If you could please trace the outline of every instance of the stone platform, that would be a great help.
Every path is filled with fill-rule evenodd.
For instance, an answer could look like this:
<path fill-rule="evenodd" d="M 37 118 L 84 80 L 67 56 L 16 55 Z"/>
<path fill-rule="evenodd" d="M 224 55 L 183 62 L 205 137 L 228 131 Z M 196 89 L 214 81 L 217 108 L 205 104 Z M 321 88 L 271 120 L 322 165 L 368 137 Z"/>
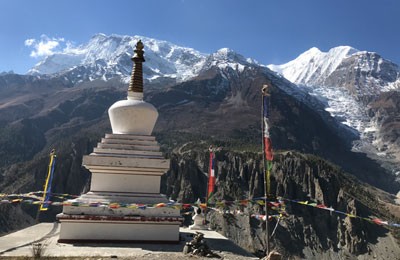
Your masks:
<path fill-rule="evenodd" d="M 122 258 L 129 259 L 190 259 L 194 258 L 182 253 L 185 243 L 192 239 L 194 232 L 186 228 L 180 228 L 180 238 L 179 242 L 174 244 L 158 243 L 80 243 L 71 244 L 58 243 L 60 230 L 60 225 L 57 223 L 42 223 L 30 227 L 4 236 L 0 238 L 0 258 L 7 257 L 28 257 L 32 256 L 32 243 L 40 243 L 45 244 L 44 249 L 44 256 L 49 257 L 76 257 L 84 259 L 88 257 L 98 259 Z M 205 234 L 205 240 L 212 250 L 224 259 L 230 259 L 234 260 L 245 259 L 258 259 L 251 254 L 239 247 L 222 235 L 214 231 L 208 231 L 206 230 L 201 232 Z M 199 256 L 195 259 L 201 259 Z"/>

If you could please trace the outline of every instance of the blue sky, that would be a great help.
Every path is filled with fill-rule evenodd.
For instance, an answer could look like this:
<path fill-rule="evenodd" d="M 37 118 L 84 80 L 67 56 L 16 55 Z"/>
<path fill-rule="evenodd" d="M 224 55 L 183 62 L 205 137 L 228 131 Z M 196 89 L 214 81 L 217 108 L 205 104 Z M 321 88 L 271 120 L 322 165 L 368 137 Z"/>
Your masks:
<path fill-rule="evenodd" d="M 281 64 L 293 59 L 311 47 L 317 47 L 323 51 L 339 45 L 349 45 L 358 49 L 378 52 L 385 58 L 400 64 L 400 1 L 395 0 L 253 0 L 74 0 L 0 0 L 0 72 L 13 70 L 17 73 L 24 73 L 43 58 L 45 54 L 58 48 L 46 49 L 41 53 L 32 53 L 34 44 L 44 40 L 57 42 L 64 45 L 68 42 L 77 45 L 85 43 L 96 33 L 131 35 L 140 35 L 169 41 L 182 46 L 191 47 L 205 53 L 211 53 L 223 47 L 228 47 L 244 55 L 255 59 L 264 64 Z"/>

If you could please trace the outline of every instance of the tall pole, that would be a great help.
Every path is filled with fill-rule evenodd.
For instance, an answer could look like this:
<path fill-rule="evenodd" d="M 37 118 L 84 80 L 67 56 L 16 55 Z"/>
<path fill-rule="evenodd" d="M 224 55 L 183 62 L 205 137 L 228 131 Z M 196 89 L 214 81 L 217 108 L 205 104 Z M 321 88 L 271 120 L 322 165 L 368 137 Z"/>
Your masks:
<path fill-rule="evenodd" d="M 262 126 L 262 141 L 263 159 L 264 181 L 264 196 L 265 200 L 266 234 L 266 246 L 265 250 L 267 256 L 270 251 L 270 239 L 269 232 L 268 217 L 269 219 L 268 210 L 268 196 L 270 188 L 270 183 L 269 179 L 270 175 L 270 168 L 267 162 L 267 157 L 272 160 L 272 154 L 268 154 L 267 151 L 270 151 L 271 148 L 270 145 L 268 117 L 269 93 L 269 85 L 263 85 L 262 92 L 261 120 Z"/>

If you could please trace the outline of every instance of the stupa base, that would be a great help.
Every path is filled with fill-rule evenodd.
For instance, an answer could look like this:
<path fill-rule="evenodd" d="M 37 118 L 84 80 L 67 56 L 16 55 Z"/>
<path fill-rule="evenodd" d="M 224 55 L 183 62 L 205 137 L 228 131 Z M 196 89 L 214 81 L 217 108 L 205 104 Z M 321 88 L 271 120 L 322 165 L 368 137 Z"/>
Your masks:
<path fill-rule="evenodd" d="M 91 242 L 152 242 L 179 243 L 179 229 L 182 219 L 181 217 L 125 217 L 70 215 L 61 214 L 57 217 L 61 223 L 60 235 L 58 242 L 62 243 Z"/>
<path fill-rule="evenodd" d="M 103 192 L 105 191 L 97 192 L 89 191 L 88 193 L 84 194 L 77 198 L 73 200 L 67 200 L 71 202 L 77 201 L 76 202 L 90 203 L 105 202 L 131 203 L 146 204 L 169 203 L 169 201 L 166 196 L 158 193 L 147 193 L 127 192 L 123 193 L 117 192 Z"/>

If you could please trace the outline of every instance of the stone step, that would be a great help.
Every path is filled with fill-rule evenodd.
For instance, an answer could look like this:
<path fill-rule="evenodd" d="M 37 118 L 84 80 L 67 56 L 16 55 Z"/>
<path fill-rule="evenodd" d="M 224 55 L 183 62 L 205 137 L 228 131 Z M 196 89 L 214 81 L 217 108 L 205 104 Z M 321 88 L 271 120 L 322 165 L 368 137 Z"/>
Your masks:
<path fill-rule="evenodd" d="M 92 153 L 89 155 L 96 156 L 105 156 L 119 158 L 140 158 L 157 159 L 164 159 L 164 157 L 162 156 L 146 155 L 124 154 L 120 154 L 102 153 Z"/>
<path fill-rule="evenodd" d="M 102 143 L 98 143 L 97 148 L 113 149 L 126 150 L 146 151 L 153 151 L 158 152 L 160 148 L 159 145 L 149 146 L 151 145 L 138 145 L 120 144 L 112 144 Z"/>
<path fill-rule="evenodd" d="M 154 176 L 161 176 L 170 168 L 164 168 L 146 167 L 142 167 L 120 166 L 113 166 L 97 165 L 89 164 L 92 162 L 87 162 L 87 160 L 84 160 L 85 164 L 84 165 L 87 169 L 91 171 L 92 175 L 92 180 L 96 174 L 110 174 L 114 175 L 118 177 L 123 175 L 127 175 Z"/>
<path fill-rule="evenodd" d="M 163 158 L 162 156 L 162 152 L 150 151 L 143 151 L 129 150 L 119 149 L 99 148 L 94 148 L 93 152 L 96 154 L 105 154 L 113 156 L 132 156 L 158 158 Z"/>
<path fill-rule="evenodd" d="M 143 140 L 147 140 L 154 141 L 155 139 L 155 137 L 154 136 L 146 135 L 140 135 L 122 134 L 107 134 L 106 133 L 105 138 L 118 139 L 128 139 Z"/>
<path fill-rule="evenodd" d="M 115 157 L 103 155 L 99 155 L 93 156 L 89 155 L 83 157 L 83 165 L 87 167 L 88 166 L 116 167 L 131 168 L 152 168 L 165 170 L 163 169 L 169 169 L 169 165 L 170 161 L 167 159 L 162 159 L 140 158 L 127 158 Z"/>
<path fill-rule="evenodd" d="M 127 139 L 118 139 L 106 138 L 102 138 L 101 143 L 116 144 L 125 144 L 140 145 L 153 146 L 158 145 L 157 141 L 153 140 L 145 140 Z"/>

